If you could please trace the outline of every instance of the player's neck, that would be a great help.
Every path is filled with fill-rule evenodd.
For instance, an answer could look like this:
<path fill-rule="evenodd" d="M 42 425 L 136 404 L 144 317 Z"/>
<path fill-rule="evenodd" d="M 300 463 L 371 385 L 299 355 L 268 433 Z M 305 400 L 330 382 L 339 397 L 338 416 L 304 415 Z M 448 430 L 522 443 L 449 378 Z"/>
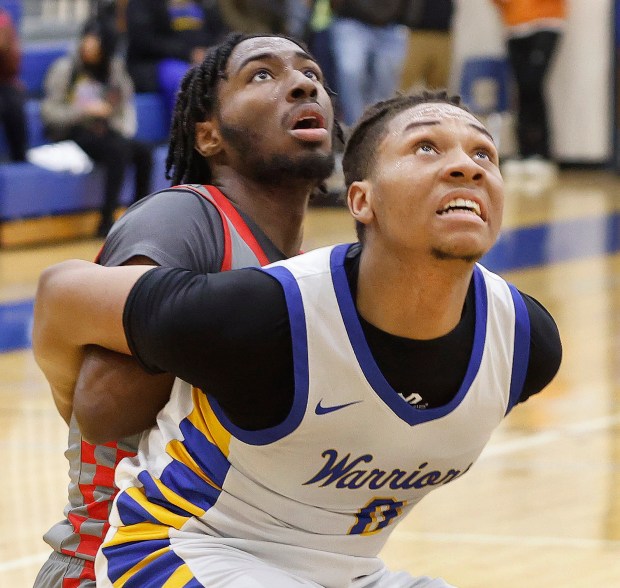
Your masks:
<path fill-rule="evenodd" d="M 303 236 L 303 223 L 307 208 L 311 188 L 307 186 L 266 186 L 246 178 L 230 177 L 218 181 L 215 185 L 241 210 L 255 222 L 279 250 L 289 257 L 299 253 Z"/>
<path fill-rule="evenodd" d="M 413 339 L 432 339 L 445 335 L 454 329 L 460 320 L 472 273 L 473 264 L 445 262 L 411 263 L 396 256 L 368 255 L 364 250 L 360 263 L 357 299 L 357 308 L 364 319 L 381 329 L 392 334 Z"/>

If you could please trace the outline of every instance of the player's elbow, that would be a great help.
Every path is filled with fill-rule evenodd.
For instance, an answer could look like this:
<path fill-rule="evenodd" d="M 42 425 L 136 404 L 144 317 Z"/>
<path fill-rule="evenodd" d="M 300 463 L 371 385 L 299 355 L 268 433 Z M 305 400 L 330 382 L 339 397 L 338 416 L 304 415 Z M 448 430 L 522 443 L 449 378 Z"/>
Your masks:
<path fill-rule="evenodd" d="M 50 330 L 53 321 L 56 315 L 53 311 L 53 307 L 55 294 L 54 284 L 58 270 L 57 266 L 53 266 L 44 270 L 39 277 L 34 304 L 34 316 L 32 334 L 32 346 L 34 355 L 37 361 L 46 348 L 46 343 L 50 335 Z"/>
<path fill-rule="evenodd" d="M 75 267 L 82 266 L 84 262 L 76 260 L 72 260 L 57 264 L 45 269 L 40 275 L 35 296 L 32 341 L 35 358 L 40 350 L 45 350 L 48 343 L 52 344 L 54 339 L 60 336 L 67 337 L 71 332 L 67 325 L 66 295 L 67 277 Z"/>
<path fill-rule="evenodd" d="M 114 425 L 116 421 L 115 416 L 116 409 L 108 407 L 100 402 L 85 400 L 82 396 L 76 395 L 73 406 L 73 412 L 83 438 L 90 443 L 99 445 L 118 440 L 123 437 L 122 431 L 116 429 Z"/>

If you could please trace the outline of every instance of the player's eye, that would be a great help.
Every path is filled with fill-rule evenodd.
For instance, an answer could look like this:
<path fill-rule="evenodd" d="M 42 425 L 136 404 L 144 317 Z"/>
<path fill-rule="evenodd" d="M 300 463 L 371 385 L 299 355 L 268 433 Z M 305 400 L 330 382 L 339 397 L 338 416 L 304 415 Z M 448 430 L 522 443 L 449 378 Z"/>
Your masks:
<path fill-rule="evenodd" d="M 310 68 L 307 69 L 303 71 L 304 75 L 310 79 L 311 79 L 318 82 L 322 82 L 322 78 L 319 72 L 314 69 Z"/>
<path fill-rule="evenodd" d="M 492 162 L 497 162 L 497 156 L 495 152 L 486 148 L 482 147 L 474 149 L 474 158 L 478 159 L 485 160 Z"/>
<path fill-rule="evenodd" d="M 432 143 L 427 141 L 423 141 L 416 144 L 413 151 L 425 154 L 432 154 L 437 152 L 436 147 Z"/>
<path fill-rule="evenodd" d="M 260 82 L 265 81 L 271 79 L 273 79 L 273 76 L 268 70 L 264 69 L 260 69 L 254 73 L 252 77 L 252 81 L 256 81 Z"/>

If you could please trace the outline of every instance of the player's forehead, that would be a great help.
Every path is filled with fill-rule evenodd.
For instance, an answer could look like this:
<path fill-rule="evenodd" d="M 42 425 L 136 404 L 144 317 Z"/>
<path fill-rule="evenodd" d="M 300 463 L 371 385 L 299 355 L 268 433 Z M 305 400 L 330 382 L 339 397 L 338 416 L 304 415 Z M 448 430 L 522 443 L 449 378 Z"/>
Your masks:
<path fill-rule="evenodd" d="M 392 131 L 399 131 L 413 126 L 422 125 L 426 122 L 432 125 L 457 122 L 482 127 L 482 123 L 474 116 L 470 113 L 459 107 L 452 104 L 444 103 L 426 103 L 416 105 L 398 114 L 391 122 L 390 126 Z"/>
<path fill-rule="evenodd" d="M 233 75 L 242 68 L 245 64 L 254 59 L 262 59 L 271 56 L 275 57 L 288 58 L 296 56 L 301 59 L 305 58 L 312 59 L 301 46 L 288 39 L 280 37 L 259 37 L 261 36 L 243 40 L 233 50 L 228 60 L 227 69 L 229 75 Z"/>

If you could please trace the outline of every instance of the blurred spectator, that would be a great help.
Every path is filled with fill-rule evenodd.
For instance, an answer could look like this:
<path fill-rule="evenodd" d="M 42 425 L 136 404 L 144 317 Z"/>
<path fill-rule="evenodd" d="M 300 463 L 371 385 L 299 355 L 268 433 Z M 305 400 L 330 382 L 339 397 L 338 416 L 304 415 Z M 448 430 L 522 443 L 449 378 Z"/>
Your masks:
<path fill-rule="evenodd" d="M 181 79 L 190 66 L 200 64 L 205 56 L 207 47 L 217 42 L 227 31 L 220 15 L 217 1 L 171 0 L 129 0 L 126 9 L 127 35 L 127 66 L 137 92 L 160 92 L 164 99 L 168 113 L 172 113 L 176 95 Z"/>
<path fill-rule="evenodd" d="M 396 24 L 399 17 L 402 0 L 384 0 L 380 2 L 373 0 L 331 0 L 334 17 L 331 28 L 339 107 L 343 122 L 348 126 L 354 124 L 361 115 L 365 107 L 371 103 L 390 97 L 398 87 L 406 43 L 405 32 L 400 25 Z"/>
<path fill-rule="evenodd" d="M 544 178 L 552 178 L 556 172 L 556 167 L 551 161 L 549 123 L 544 83 L 547 72 L 557 49 L 566 20 L 566 0 L 493 0 L 500 12 L 506 31 L 508 55 L 516 83 L 518 96 L 517 117 L 517 141 L 519 154 L 524 160 L 505 167 L 509 174 L 515 171 Z"/>
<path fill-rule="evenodd" d="M 4 127 L 6 138 L 10 153 L 11 161 L 24 161 L 27 144 L 27 132 L 26 119 L 24 107 L 26 98 L 25 91 L 18 77 L 19 73 L 21 54 L 18 36 L 9 13 L 5 10 L 0 8 L 0 120 Z"/>
<path fill-rule="evenodd" d="M 268 33 L 285 34 L 303 41 L 307 40 L 308 29 L 311 7 L 314 0 L 218 0 L 219 11 L 225 24 L 229 29 L 250 34 Z"/>
<path fill-rule="evenodd" d="M 404 92 L 416 92 L 422 87 L 432 89 L 447 88 L 449 84 L 450 71 L 452 60 L 452 40 L 451 29 L 453 13 L 453 0 L 405 0 L 403 7 L 402 22 L 409 28 L 407 50 L 403 64 L 400 87 Z"/>
<path fill-rule="evenodd" d="M 333 14 L 330 0 L 310 0 L 310 13 L 309 17 L 307 38 L 309 49 L 320 65 L 326 80 L 328 86 L 332 89 L 336 90 L 336 72 L 332 44 L 332 34 L 331 27 L 333 20 Z"/>
<path fill-rule="evenodd" d="M 135 164 L 135 200 L 150 192 L 152 158 L 151 147 L 132 138 L 136 130 L 136 118 L 133 87 L 122 60 L 114 54 L 114 33 L 97 20 L 91 20 L 85 25 L 81 35 L 77 53 L 73 56 L 62 57 L 52 64 L 45 80 L 45 97 L 42 103 L 41 112 L 48 136 L 52 141 L 73 140 L 97 163 L 105 169 L 104 202 L 101 211 L 101 219 L 97 232 L 98 236 L 104 236 L 114 221 L 114 215 L 128 164 Z"/>
<path fill-rule="evenodd" d="M 91 12 L 99 21 L 103 21 L 105 25 L 110 27 L 115 30 L 117 35 L 116 52 L 126 55 L 126 39 L 127 31 L 126 12 L 128 0 L 94 0 L 94 6 Z"/>
<path fill-rule="evenodd" d="M 313 7 L 317 3 L 316 0 L 285 0 L 285 14 L 284 33 L 290 36 L 302 40 L 307 43 L 310 31 L 310 20 L 312 16 Z"/>
<path fill-rule="evenodd" d="M 259 33 L 284 33 L 286 25 L 287 5 L 288 0 L 218 0 L 218 7 L 224 23 L 228 29 L 250 34 Z"/>

